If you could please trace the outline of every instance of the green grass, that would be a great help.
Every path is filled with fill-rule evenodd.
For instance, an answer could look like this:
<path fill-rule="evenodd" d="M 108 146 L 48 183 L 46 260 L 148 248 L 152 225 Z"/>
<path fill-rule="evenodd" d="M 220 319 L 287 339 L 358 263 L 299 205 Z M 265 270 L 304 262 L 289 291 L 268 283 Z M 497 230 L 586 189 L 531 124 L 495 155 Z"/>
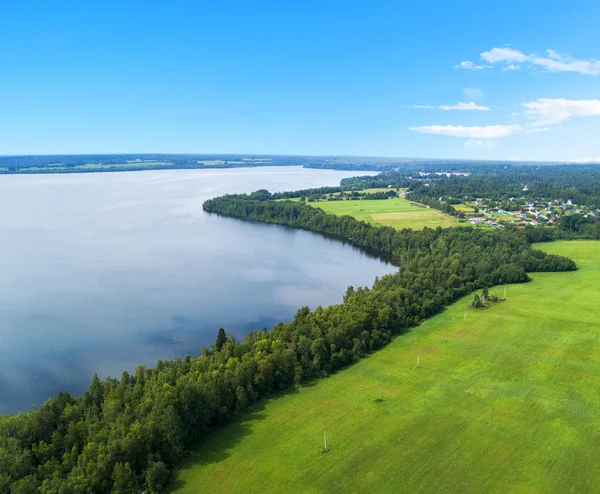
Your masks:
<path fill-rule="evenodd" d="M 543 250 L 573 257 L 581 269 L 574 273 L 534 273 L 532 283 L 508 286 L 508 300 L 483 311 L 469 310 L 467 324 L 462 321 L 468 296 L 368 358 L 315 384 L 267 401 L 240 420 L 218 430 L 186 464 L 175 484 L 176 492 L 498 492 L 593 492 L 600 483 L 600 334 L 600 290 L 596 287 L 600 274 L 600 242 L 573 241 L 540 245 Z M 322 454 L 323 430 L 327 428 L 329 452 Z M 376 403 L 380 385 L 384 401 Z M 421 367 L 416 369 L 416 355 L 420 353 Z"/>
<path fill-rule="evenodd" d="M 328 214 L 345 215 L 350 215 L 360 220 L 375 224 L 389 226 L 399 229 L 405 228 L 420 229 L 424 227 L 435 228 L 439 226 L 446 227 L 459 225 L 456 219 L 435 209 L 413 205 L 407 200 L 400 197 L 384 200 L 323 201 L 310 204 L 314 207 L 319 207 Z"/>

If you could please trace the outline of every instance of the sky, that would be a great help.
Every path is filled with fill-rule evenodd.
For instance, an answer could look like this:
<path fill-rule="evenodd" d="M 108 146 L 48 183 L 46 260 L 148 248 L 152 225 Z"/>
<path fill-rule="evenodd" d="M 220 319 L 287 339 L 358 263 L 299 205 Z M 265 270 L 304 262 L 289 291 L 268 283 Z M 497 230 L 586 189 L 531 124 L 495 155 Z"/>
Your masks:
<path fill-rule="evenodd" d="M 600 161 L 600 1 L 380 1 L 177 1 L 24 1 L 3 3 L 0 25 L 0 155 L 106 153 L 216 153 L 328 155 L 559 161 Z"/>

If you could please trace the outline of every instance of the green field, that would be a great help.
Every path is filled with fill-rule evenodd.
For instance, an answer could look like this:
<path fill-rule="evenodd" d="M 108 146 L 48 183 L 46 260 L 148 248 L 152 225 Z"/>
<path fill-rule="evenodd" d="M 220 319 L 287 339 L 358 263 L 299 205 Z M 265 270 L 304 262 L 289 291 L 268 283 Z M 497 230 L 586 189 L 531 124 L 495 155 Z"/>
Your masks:
<path fill-rule="evenodd" d="M 471 206 L 464 204 L 456 204 L 452 206 L 458 211 L 460 211 L 466 213 L 470 213 L 474 212 L 474 208 Z"/>
<path fill-rule="evenodd" d="M 468 310 L 467 324 L 462 321 L 469 296 L 362 361 L 322 381 L 268 401 L 238 421 L 218 430 L 187 463 L 176 481 L 175 491 L 185 493 L 210 492 L 583 492 L 597 491 L 600 481 L 600 321 L 599 313 L 600 242 L 573 241 L 540 245 L 544 250 L 574 258 L 581 269 L 574 273 L 534 273 L 532 283 L 508 286 L 508 300 L 485 310 Z M 322 454 L 323 430 L 327 428 L 329 452 Z M 381 388 L 383 402 L 375 401 Z M 416 367 L 417 352 L 422 366 Z"/>
<path fill-rule="evenodd" d="M 366 200 L 322 201 L 310 204 L 320 208 L 329 214 L 344 215 L 350 215 L 360 220 L 375 224 L 389 226 L 399 229 L 405 228 L 420 229 L 424 227 L 434 228 L 438 226 L 447 227 L 459 225 L 456 219 L 438 210 L 414 205 L 404 198 L 393 198 L 385 200 Z"/>

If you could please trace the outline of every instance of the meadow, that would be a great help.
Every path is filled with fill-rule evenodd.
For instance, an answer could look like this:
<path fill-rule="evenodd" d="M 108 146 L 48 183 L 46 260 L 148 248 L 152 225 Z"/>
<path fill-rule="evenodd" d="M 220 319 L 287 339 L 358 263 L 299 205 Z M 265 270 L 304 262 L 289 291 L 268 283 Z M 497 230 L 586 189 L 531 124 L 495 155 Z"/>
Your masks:
<path fill-rule="evenodd" d="M 392 198 L 385 200 L 365 200 L 321 201 L 310 204 L 314 207 L 318 207 L 329 214 L 334 214 L 339 216 L 348 215 L 355 217 L 356 219 L 379 225 L 389 226 L 398 229 L 408 228 L 421 229 L 425 227 L 434 228 L 438 226 L 447 227 L 459 225 L 456 219 L 435 209 L 415 205 L 403 198 Z"/>
<path fill-rule="evenodd" d="M 600 453 L 600 327 L 597 310 L 600 300 L 597 280 L 600 275 L 600 242 L 574 241 L 539 244 L 537 248 L 574 258 L 581 270 L 571 273 L 534 273 L 532 283 L 508 286 L 506 301 L 483 310 L 468 309 L 466 324 L 463 317 L 471 294 L 357 364 L 322 380 L 263 402 L 242 418 L 219 429 L 184 466 L 173 487 L 175 492 L 499 492 L 587 492 L 600 484 L 597 458 Z M 323 453 L 323 429 L 327 429 L 328 451 Z"/>
<path fill-rule="evenodd" d="M 460 211 L 468 214 L 474 212 L 474 208 L 471 206 L 464 204 L 454 204 L 453 207 L 458 211 Z"/>

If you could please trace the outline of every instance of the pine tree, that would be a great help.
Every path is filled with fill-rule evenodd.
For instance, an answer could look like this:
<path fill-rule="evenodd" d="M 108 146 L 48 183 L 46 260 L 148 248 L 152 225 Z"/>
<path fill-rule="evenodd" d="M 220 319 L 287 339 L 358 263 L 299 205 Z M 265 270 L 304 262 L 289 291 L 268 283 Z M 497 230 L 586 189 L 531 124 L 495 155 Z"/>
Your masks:
<path fill-rule="evenodd" d="M 219 328 L 217 338 L 215 344 L 215 350 L 220 351 L 223 346 L 227 341 L 227 337 L 224 328 Z"/>

